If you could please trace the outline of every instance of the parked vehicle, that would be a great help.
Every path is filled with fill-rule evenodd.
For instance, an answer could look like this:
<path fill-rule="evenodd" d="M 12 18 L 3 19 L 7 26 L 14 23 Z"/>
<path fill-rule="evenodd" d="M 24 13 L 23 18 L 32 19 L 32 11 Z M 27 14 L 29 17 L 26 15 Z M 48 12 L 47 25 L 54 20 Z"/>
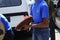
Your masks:
<path fill-rule="evenodd" d="M 18 31 L 14 30 L 15 26 L 24 19 L 24 15 L 28 15 L 28 6 L 27 1 L 29 0 L 0 0 L 0 13 L 4 15 L 8 20 L 10 24 L 10 25 L 12 28 L 15 34 L 15 39 L 17 40 L 21 39 L 22 40 L 21 37 L 27 37 L 29 34 L 30 36 L 30 31 L 27 32 L 27 30 L 25 31 Z M 20 36 L 20 37 L 19 38 L 19 36 Z M 25 38 L 23 38 L 23 39 L 24 39 Z"/>

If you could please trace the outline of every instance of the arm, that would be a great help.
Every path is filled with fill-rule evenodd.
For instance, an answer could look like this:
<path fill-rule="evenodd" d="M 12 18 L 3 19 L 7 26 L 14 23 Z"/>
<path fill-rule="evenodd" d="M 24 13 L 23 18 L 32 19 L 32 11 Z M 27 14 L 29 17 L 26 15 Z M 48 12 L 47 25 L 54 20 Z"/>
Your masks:
<path fill-rule="evenodd" d="M 10 30 L 11 28 L 8 21 L 4 15 L 1 15 L 1 21 L 3 24 L 5 28 L 5 30 Z"/>
<path fill-rule="evenodd" d="M 49 26 L 49 19 L 48 18 L 44 18 L 42 23 L 40 23 L 36 25 L 32 24 L 32 26 L 30 27 L 35 28 L 45 28 Z"/>
<path fill-rule="evenodd" d="M 49 13 L 48 6 L 44 5 L 41 7 L 41 9 L 42 13 L 41 11 L 42 15 L 42 22 L 38 24 L 34 25 L 35 24 L 32 24 L 32 28 L 45 28 L 49 26 Z"/>

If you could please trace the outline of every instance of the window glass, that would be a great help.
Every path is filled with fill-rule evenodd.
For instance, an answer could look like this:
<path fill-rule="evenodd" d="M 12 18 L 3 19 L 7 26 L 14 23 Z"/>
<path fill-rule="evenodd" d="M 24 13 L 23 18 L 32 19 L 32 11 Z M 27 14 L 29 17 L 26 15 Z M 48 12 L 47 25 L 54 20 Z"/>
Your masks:
<path fill-rule="evenodd" d="M 22 4 L 22 1 L 20 0 L 0 0 L 0 7 L 5 7 L 14 6 L 18 6 Z"/>

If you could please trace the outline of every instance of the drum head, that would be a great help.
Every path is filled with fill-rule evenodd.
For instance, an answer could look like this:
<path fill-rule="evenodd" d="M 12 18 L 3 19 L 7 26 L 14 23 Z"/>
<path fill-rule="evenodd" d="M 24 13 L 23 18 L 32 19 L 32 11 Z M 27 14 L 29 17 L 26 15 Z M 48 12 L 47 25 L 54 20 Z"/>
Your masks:
<path fill-rule="evenodd" d="M 5 33 L 5 29 L 3 24 L 0 20 L 0 40 L 2 40 L 4 37 Z"/>
<path fill-rule="evenodd" d="M 30 25 L 28 24 L 32 22 L 32 17 L 27 17 L 29 18 L 26 18 L 19 23 L 17 25 L 15 29 L 19 29 L 22 30 L 25 24 L 26 25 Z"/>

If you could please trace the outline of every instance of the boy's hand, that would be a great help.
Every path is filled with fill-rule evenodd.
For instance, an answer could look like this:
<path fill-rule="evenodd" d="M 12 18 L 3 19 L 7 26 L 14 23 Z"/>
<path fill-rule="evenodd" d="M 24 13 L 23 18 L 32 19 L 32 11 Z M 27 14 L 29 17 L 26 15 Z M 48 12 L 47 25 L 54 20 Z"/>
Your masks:
<path fill-rule="evenodd" d="M 31 25 L 24 25 L 23 30 L 27 30 L 30 26 Z"/>

